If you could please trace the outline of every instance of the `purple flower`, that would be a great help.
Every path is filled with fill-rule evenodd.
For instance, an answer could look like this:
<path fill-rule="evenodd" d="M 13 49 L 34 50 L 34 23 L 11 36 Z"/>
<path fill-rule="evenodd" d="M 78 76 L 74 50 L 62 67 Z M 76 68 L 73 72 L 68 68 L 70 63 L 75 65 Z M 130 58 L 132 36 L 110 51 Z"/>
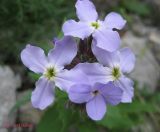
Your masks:
<path fill-rule="evenodd" d="M 27 45 L 25 49 L 21 52 L 21 58 L 24 65 L 34 72 L 42 75 L 38 81 L 36 83 L 36 87 L 32 94 L 31 100 L 33 107 L 41 109 L 41 110 L 44 109 L 52 103 L 53 103 L 54 99 L 54 90 L 55 86 L 57 86 L 63 90 L 67 90 L 70 86 L 77 82 L 79 82 L 83 80 L 84 74 L 78 70 L 73 70 L 75 69 L 68 71 L 69 70 L 64 70 L 64 66 L 71 63 L 72 59 L 76 56 L 77 52 L 77 46 L 74 40 L 70 37 L 65 36 L 62 40 L 57 40 L 55 44 L 55 48 L 49 51 L 48 56 L 46 57 L 43 50 L 40 48 L 35 46 Z"/>
<path fill-rule="evenodd" d="M 101 64 L 97 63 L 81 63 L 77 65 L 74 69 L 80 69 L 84 71 L 89 77 L 91 82 L 95 82 L 106 83 L 110 81 L 112 81 L 116 86 L 120 87 L 123 91 L 122 102 L 126 103 L 128 102 L 132 102 L 133 94 L 134 96 L 133 83 L 134 85 L 133 81 L 128 78 L 123 74 L 128 73 L 129 73 L 133 70 L 135 63 L 135 56 L 129 48 L 124 48 L 119 51 L 113 52 L 111 53 L 99 48 L 93 43 L 92 48 L 93 52 L 97 59 Z"/>
<path fill-rule="evenodd" d="M 120 44 L 120 37 L 117 31 L 113 31 L 113 29 L 117 29 L 119 30 L 123 28 L 126 22 L 120 15 L 114 12 L 110 13 L 106 16 L 104 21 L 98 20 L 98 15 L 94 5 L 93 4 L 90 0 L 77 0 L 76 7 L 76 9 L 77 15 L 80 20 L 81 21 L 77 22 L 74 20 L 69 20 L 65 22 L 62 28 L 63 31 L 65 35 L 68 35 L 81 38 L 82 39 L 89 37 L 92 33 L 93 38 L 97 41 L 97 46 L 101 48 L 111 52 L 116 50 L 119 48 Z"/>
<path fill-rule="evenodd" d="M 97 83 L 93 85 L 85 84 L 73 85 L 69 90 L 69 97 L 71 101 L 77 103 L 81 104 L 82 103 L 86 103 L 86 110 L 89 117 L 94 120 L 101 120 L 104 116 L 106 112 L 106 104 L 115 105 L 119 104 L 121 101 L 122 94 L 122 90 L 118 87 L 116 87 L 113 83 L 109 82 L 110 83 L 106 84 Z"/>

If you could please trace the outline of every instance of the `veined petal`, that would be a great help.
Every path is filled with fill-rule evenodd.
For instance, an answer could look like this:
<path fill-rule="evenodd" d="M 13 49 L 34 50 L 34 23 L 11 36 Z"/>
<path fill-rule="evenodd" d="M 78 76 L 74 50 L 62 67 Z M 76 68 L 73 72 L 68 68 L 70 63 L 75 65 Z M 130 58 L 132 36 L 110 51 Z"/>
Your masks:
<path fill-rule="evenodd" d="M 130 73 L 133 69 L 134 68 L 136 59 L 135 56 L 131 50 L 132 49 L 126 48 L 124 48 L 120 50 L 120 62 L 121 68 L 123 72 Z"/>
<path fill-rule="evenodd" d="M 102 66 L 101 64 L 97 63 L 80 63 L 73 69 L 80 69 L 88 76 L 90 81 L 90 85 L 94 85 L 96 82 L 107 83 L 107 82 L 112 80 L 112 77 L 108 76 L 111 72 L 110 69 L 107 68 Z"/>
<path fill-rule="evenodd" d="M 89 21 L 96 21 L 98 17 L 98 15 L 94 5 L 90 0 L 77 0 L 77 2 L 75 6 L 76 7 L 76 11 L 77 15 L 81 22 L 82 21 L 86 21 L 84 22 Z"/>
<path fill-rule="evenodd" d="M 126 22 L 126 20 L 124 20 L 120 14 L 114 12 L 110 12 L 112 13 L 109 13 L 106 17 L 104 22 L 107 28 L 111 28 L 111 29 L 115 28 L 120 30 L 125 26 Z"/>
<path fill-rule="evenodd" d="M 121 102 L 126 103 L 131 103 L 132 101 L 132 99 L 134 95 L 134 92 L 133 83 L 134 85 L 133 81 L 126 77 L 122 77 L 118 80 L 120 81 L 116 81 L 115 84 L 123 90 L 123 93 Z"/>
<path fill-rule="evenodd" d="M 93 38 L 96 40 L 97 44 L 98 47 L 108 51 L 111 52 L 115 51 L 120 47 L 120 43 L 121 43 L 120 37 L 117 31 L 113 31 L 108 29 L 100 29 L 102 30 L 98 30 L 94 33 L 93 34 Z"/>
<path fill-rule="evenodd" d="M 31 100 L 33 107 L 43 110 L 44 109 L 53 103 L 54 99 L 55 99 L 54 96 L 54 89 L 55 85 L 54 82 L 49 81 L 45 78 L 41 78 L 37 81 L 36 85 L 36 89 L 32 92 Z"/>
<path fill-rule="evenodd" d="M 30 69 L 32 71 L 36 73 L 43 73 L 48 62 L 43 50 L 40 48 L 35 46 L 27 45 L 25 49 L 23 49 L 23 51 L 21 53 L 21 59 L 24 65 Z"/>
<path fill-rule="evenodd" d="M 106 104 L 104 98 L 100 95 L 95 96 L 92 100 L 91 99 L 88 103 L 87 101 L 86 107 L 87 113 L 90 118 L 94 120 L 101 120 L 104 116 L 106 112 Z"/>
<path fill-rule="evenodd" d="M 105 66 L 112 67 L 114 67 L 120 64 L 120 60 L 119 53 L 117 51 L 113 52 L 109 52 L 105 50 L 98 47 L 97 46 L 95 42 L 96 41 L 93 41 L 92 46 L 92 51 L 93 53 L 96 57 L 99 62 Z"/>
<path fill-rule="evenodd" d="M 106 84 L 96 83 L 94 87 L 97 87 L 95 88 L 99 89 L 100 93 L 102 94 L 105 99 L 107 104 L 116 105 L 120 103 L 122 98 L 123 90 L 119 87 L 115 86 L 112 82 L 110 82 Z"/>
<path fill-rule="evenodd" d="M 77 45 L 73 38 L 69 36 L 65 36 L 62 40 L 57 40 L 55 43 L 55 48 L 50 51 L 48 55 L 49 62 L 55 66 L 56 67 L 64 67 L 66 65 L 70 64 L 74 57 L 76 56 L 77 52 Z"/>
<path fill-rule="evenodd" d="M 93 30 L 94 29 L 90 27 L 88 23 L 81 22 L 77 22 L 73 20 L 69 20 L 67 21 L 63 24 L 63 25 L 62 29 L 65 36 L 70 36 L 77 37 L 83 39 L 88 37 L 92 34 Z"/>
<path fill-rule="evenodd" d="M 68 92 L 69 96 L 69 98 L 72 102 L 79 103 L 84 103 L 89 101 L 92 97 L 92 92 L 91 94 L 92 90 L 92 89 L 90 85 L 82 84 L 76 84 L 72 86 L 71 87 Z"/>
<path fill-rule="evenodd" d="M 61 90 L 68 91 L 72 85 L 77 84 L 85 84 L 89 83 L 89 80 L 87 76 L 79 69 L 74 69 L 70 70 L 64 70 L 61 72 L 57 73 L 56 77 L 55 78 L 56 87 L 57 85 Z"/>

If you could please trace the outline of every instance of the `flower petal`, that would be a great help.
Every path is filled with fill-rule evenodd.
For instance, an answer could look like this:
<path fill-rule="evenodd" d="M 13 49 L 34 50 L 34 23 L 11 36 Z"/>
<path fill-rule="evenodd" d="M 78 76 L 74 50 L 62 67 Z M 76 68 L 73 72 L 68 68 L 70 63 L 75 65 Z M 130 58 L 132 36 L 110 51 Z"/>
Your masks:
<path fill-rule="evenodd" d="M 78 84 L 71 86 L 71 88 L 69 90 L 68 95 L 69 93 L 69 98 L 72 102 L 79 103 L 84 103 L 89 101 L 92 97 L 91 91 L 92 89 L 90 85 L 81 84 L 77 85 Z"/>
<path fill-rule="evenodd" d="M 49 62 L 55 66 L 56 67 L 64 67 L 66 65 L 70 64 L 74 57 L 76 56 L 77 52 L 77 45 L 73 38 L 68 36 L 66 36 L 61 40 L 57 40 L 55 43 L 55 48 L 50 51 L 48 55 Z"/>
<path fill-rule="evenodd" d="M 73 69 L 80 69 L 88 76 L 90 81 L 90 85 L 93 85 L 97 82 L 106 83 L 111 80 L 112 80 L 112 77 L 110 76 L 108 76 L 111 72 L 109 68 L 105 67 L 104 68 L 101 64 L 97 63 L 80 63 Z"/>
<path fill-rule="evenodd" d="M 104 98 L 100 95 L 95 96 L 92 100 L 91 99 L 88 103 L 87 101 L 86 107 L 87 113 L 90 118 L 94 120 L 101 120 L 104 116 L 106 112 L 106 104 Z"/>
<path fill-rule="evenodd" d="M 77 69 L 74 69 L 70 70 L 63 70 L 63 71 L 58 73 L 55 78 L 56 87 L 57 85 L 61 90 L 68 91 L 72 85 L 77 84 L 85 84 L 89 83 L 89 79 L 88 78 L 81 70 Z"/>
<path fill-rule="evenodd" d="M 124 48 L 120 50 L 120 62 L 122 63 L 120 63 L 122 71 L 128 73 L 130 73 L 133 69 L 134 68 L 136 59 L 135 56 L 131 50 L 132 49 L 126 48 Z"/>
<path fill-rule="evenodd" d="M 99 62 L 105 66 L 112 67 L 113 67 L 119 64 L 120 62 L 120 58 L 118 52 L 109 52 L 98 47 L 96 45 L 95 41 L 93 41 L 92 46 L 92 51 L 93 53 L 96 57 Z"/>
<path fill-rule="evenodd" d="M 55 88 L 54 82 L 49 81 L 45 78 L 41 78 L 37 81 L 36 86 L 36 88 L 32 93 L 31 99 L 33 107 L 43 110 L 44 109 L 53 103 L 54 99 L 54 86 Z"/>
<path fill-rule="evenodd" d="M 112 13 L 109 13 L 106 17 L 104 22 L 107 27 L 112 29 L 115 28 L 120 30 L 125 26 L 126 22 L 126 20 L 124 20 L 120 14 L 114 12 L 110 12 Z"/>
<path fill-rule="evenodd" d="M 77 37 L 83 39 L 89 37 L 93 31 L 93 30 L 87 23 L 81 22 L 77 22 L 73 20 L 69 20 L 67 21 L 63 24 L 63 25 L 62 29 L 65 36 L 70 36 Z"/>
<path fill-rule="evenodd" d="M 94 5 L 90 0 L 77 0 L 77 2 L 75 6 L 76 6 L 76 11 L 77 15 L 81 22 L 82 21 L 86 21 L 84 22 L 89 21 L 96 21 L 98 17 L 98 15 Z"/>
<path fill-rule="evenodd" d="M 132 99 L 134 95 L 134 90 L 133 85 L 134 85 L 133 81 L 126 77 L 121 77 L 120 80 L 115 82 L 117 86 L 121 88 L 123 91 L 123 93 L 121 102 L 125 103 L 129 103 L 132 102 Z"/>
<path fill-rule="evenodd" d="M 25 49 L 23 49 L 23 51 L 21 53 L 21 59 L 24 65 L 30 69 L 32 71 L 36 73 L 43 73 L 45 69 L 44 69 L 47 64 L 47 59 L 45 55 L 43 50 L 40 48 L 35 46 L 27 45 Z"/>
<path fill-rule="evenodd" d="M 117 31 L 107 30 L 109 29 L 104 29 L 102 30 L 98 30 L 94 33 L 93 34 L 93 38 L 96 40 L 97 44 L 98 47 L 108 51 L 111 52 L 115 51 L 116 50 L 120 47 L 120 43 L 121 43 L 120 37 Z"/>
<path fill-rule="evenodd" d="M 123 91 L 120 87 L 115 86 L 112 82 L 110 82 L 106 84 L 96 83 L 94 87 L 98 88 L 100 91 L 100 92 L 103 96 L 108 104 L 115 105 L 119 104 L 121 102 Z"/>

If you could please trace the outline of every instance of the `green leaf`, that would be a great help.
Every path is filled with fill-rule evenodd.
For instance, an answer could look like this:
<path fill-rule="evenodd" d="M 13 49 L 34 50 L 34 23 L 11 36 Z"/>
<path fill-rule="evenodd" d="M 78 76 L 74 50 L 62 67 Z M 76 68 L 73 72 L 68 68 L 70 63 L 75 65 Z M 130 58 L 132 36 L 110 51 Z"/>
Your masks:
<path fill-rule="evenodd" d="M 150 7 L 148 5 L 137 0 L 123 0 L 123 4 L 125 7 L 125 8 L 134 13 L 136 13 L 140 15 L 145 16 L 149 15 L 151 12 Z"/>
<path fill-rule="evenodd" d="M 61 98 L 61 99 L 58 100 L 57 103 L 56 103 L 46 111 L 40 122 L 37 127 L 37 132 L 67 132 L 69 130 L 70 124 L 71 126 L 74 122 L 74 118 L 77 117 L 70 109 L 65 108 L 65 100 Z"/>
<path fill-rule="evenodd" d="M 157 93 L 153 96 L 152 94 L 152 101 L 156 102 L 160 102 L 160 93 Z"/>
<path fill-rule="evenodd" d="M 37 132 L 68 132 L 71 128 L 76 130 L 80 132 L 89 132 L 87 131 L 97 132 L 96 124 L 87 117 L 85 112 L 81 110 L 84 108 L 81 105 L 73 104 L 70 102 L 71 104 L 69 105 L 67 93 L 63 92 L 57 88 L 56 89 L 56 100 L 55 104 L 46 111 L 40 122 L 37 127 Z"/>
<path fill-rule="evenodd" d="M 103 120 L 102 120 L 97 123 L 111 129 L 127 129 L 131 127 L 132 125 L 133 127 L 133 123 L 132 121 L 126 114 L 122 114 L 118 108 L 116 107 L 108 106 L 108 109 L 106 115 Z"/>
<path fill-rule="evenodd" d="M 152 105 L 152 104 L 148 102 L 149 103 L 142 103 L 138 100 L 134 100 L 132 103 L 128 104 L 121 104 L 119 105 L 119 109 L 124 113 L 137 113 L 138 114 L 148 112 L 154 112 L 155 110 L 154 105 Z"/>
<path fill-rule="evenodd" d="M 29 79 L 30 77 L 33 82 L 37 81 L 40 77 L 41 75 L 31 72 L 28 72 Z"/>
<path fill-rule="evenodd" d="M 68 99 L 68 96 L 66 92 L 62 91 L 57 87 L 55 88 L 56 92 L 55 91 L 57 100 L 60 100 L 60 102 L 62 98 L 63 99 L 62 102 L 64 99 Z"/>
<path fill-rule="evenodd" d="M 96 124 L 90 121 L 89 123 L 89 121 L 87 122 L 87 121 L 82 124 L 78 126 L 79 130 L 79 132 L 97 132 L 97 128 Z M 85 125 L 84 126 L 84 124 L 85 124 Z"/>

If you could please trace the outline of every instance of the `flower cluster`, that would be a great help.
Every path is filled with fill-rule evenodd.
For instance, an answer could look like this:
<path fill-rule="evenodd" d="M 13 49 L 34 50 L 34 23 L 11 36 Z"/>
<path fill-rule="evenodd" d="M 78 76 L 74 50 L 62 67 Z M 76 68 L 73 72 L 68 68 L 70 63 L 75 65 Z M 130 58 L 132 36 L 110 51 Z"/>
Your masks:
<path fill-rule="evenodd" d="M 125 26 L 126 22 L 119 14 L 114 12 L 110 13 L 105 17 L 104 21 L 98 19 L 98 15 L 94 5 L 90 0 L 77 0 L 75 7 L 77 15 L 80 21 L 70 20 L 66 21 L 63 25 L 62 29 L 64 34 L 63 38 L 59 40 L 55 40 L 54 44 L 54 48 L 50 50 L 47 56 L 41 48 L 31 45 L 27 45 L 25 49 L 21 53 L 21 59 L 24 65 L 32 71 L 41 75 L 40 79 L 36 83 L 36 88 L 32 93 L 31 100 L 33 107 L 37 108 L 42 110 L 53 103 L 55 99 L 54 92 L 55 94 L 55 87 L 57 87 L 68 94 L 70 101 L 80 104 L 86 103 L 86 110 L 89 117 L 94 120 L 101 120 L 104 116 L 107 109 L 107 105 L 116 105 L 120 103 L 127 103 L 131 102 L 134 94 L 133 85 L 133 81 L 124 75 L 129 73 L 133 70 L 135 62 L 135 56 L 129 48 L 125 48 L 119 49 L 121 44 L 120 37 L 118 31 L 122 29 Z"/>

